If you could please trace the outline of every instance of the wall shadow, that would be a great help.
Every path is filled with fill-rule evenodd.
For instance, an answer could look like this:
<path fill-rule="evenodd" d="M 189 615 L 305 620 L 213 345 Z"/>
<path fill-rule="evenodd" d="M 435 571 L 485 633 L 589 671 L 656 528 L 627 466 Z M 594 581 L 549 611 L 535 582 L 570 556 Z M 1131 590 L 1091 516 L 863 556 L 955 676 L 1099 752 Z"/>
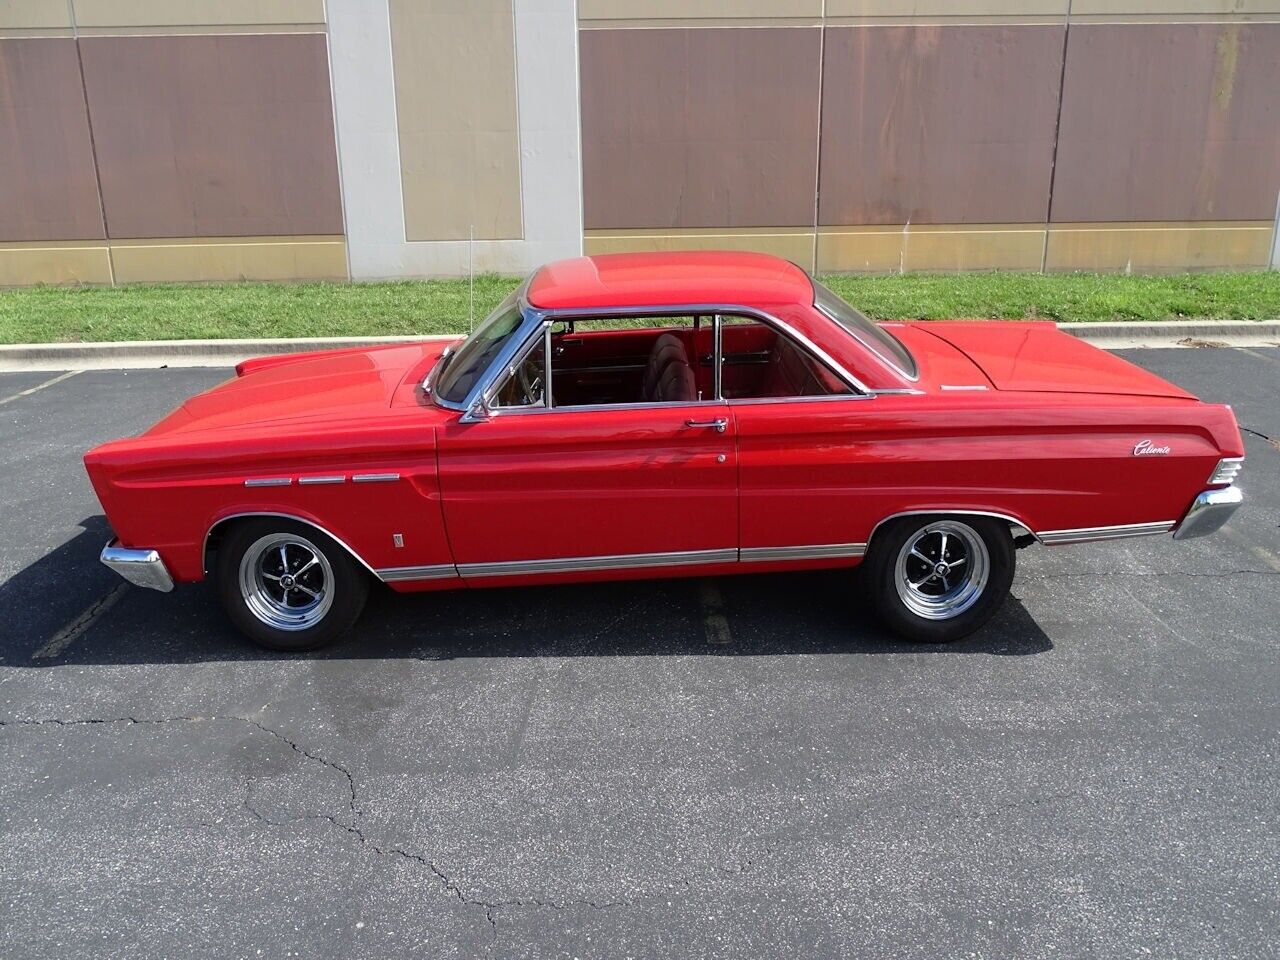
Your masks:
<path fill-rule="evenodd" d="M 862 605 L 849 570 L 730 577 L 471 590 L 402 595 L 378 586 L 354 631 L 332 647 L 310 654 L 277 654 L 254 647 L 228 624 L 210 584 L 181 585 L 168 595 L 132 587 L 56 656 L 34 660 L 33 653 L 122 582 L 97 559 L 109 532 L 104 517 L 82 520 L 83 533 L 24 569 L 0 587 L 0 666 L 164 664 L 308 658 L 324 660 L 614 656 L 772 656 L 834 654 L 956 656 L 970 654 L 1005 656 L 1035 655 L 1052 649 L 1052 642 L 1014 596 L 991 623 L 970 638 L 946 646 L 909 644 L 884 631 Z M 707 617 L 723 616 L 730 635 L 727 643 L 711 642 L 720 632 L 708 629 Z"/>

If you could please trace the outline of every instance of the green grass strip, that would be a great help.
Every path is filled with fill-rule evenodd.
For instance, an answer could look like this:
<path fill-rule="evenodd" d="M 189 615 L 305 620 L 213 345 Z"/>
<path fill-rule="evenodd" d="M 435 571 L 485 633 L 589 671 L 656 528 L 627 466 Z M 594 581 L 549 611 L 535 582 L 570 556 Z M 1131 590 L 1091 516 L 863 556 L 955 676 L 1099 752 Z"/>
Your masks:
<path fill-rule="evenodd" d="M 257 283 L 134 285 L 121 287 L 38 287 L 0 291 L 0 343 L 28 343 L 173 339 L 409 335 L 466 332 L 468 324 L 469 282 L 452 279 L 374 283 Z M 1280 271 L 1165 275 L 982 273 L 937 275 L 829 276 L 824 281 L 852 304 L 878 319 L 1038 318 L 1062 321 L 1147 321 L 1189 318 L 1244 320 L 1280 318 Z M 519 282 L 512 278 L 484 275 L 475 279 L 475 314 L 481 319 Z"/>

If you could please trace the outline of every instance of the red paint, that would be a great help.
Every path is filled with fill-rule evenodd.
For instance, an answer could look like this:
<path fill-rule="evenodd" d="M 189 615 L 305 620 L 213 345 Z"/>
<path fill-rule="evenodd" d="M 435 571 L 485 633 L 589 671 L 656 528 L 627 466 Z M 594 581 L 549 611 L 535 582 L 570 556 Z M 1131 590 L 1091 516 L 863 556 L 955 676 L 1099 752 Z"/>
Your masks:
<path fill-rule="evenodd" d="M 100 445 L 85 456 L 86 468 L 122 545 L 157 549 L 177 581 L 203 578 L 205 536 L 226 516 L 256 512 L 292 515 L 325 527 L 373 569 L 627 554 L 868 542 L 878 522 L 903 510 L 999 512 L 1037 531 L 1179 520 L 1220 458 L 1244 455 L 1240 435 L 1229 407 L 1205 404 L 1164 380 L 1043 325 L 996 322 L 885 324 L 917 358 L 919 380 L 907 383 L 873 360 L 862 345 L 814 308 L 806 275 L 783 261 L 754 254 L 696 253 L 582 258 L 550 265 L 534 276 L 528 299 L 542 310 L 731 304 L 777 318 L 809 338 L 870 387 L 916 392 L 867 398 L 712 402 L 689 406 L 499 414 L 477 425 L 460 423 L 460 413 L 433 405 L 419 385 L 446 345 L 438 342 L 265 358 L 240 364 L 238 377 L 193 398 L 141 436 Z M 471 585 L 745 572 L 854 564 L 848 558 L 473 579 Z M 397 482 L 303 486 L 300 476 L 398 472 Z M 396 590 L 438 589 L 465 585 L 457 578 L 396 582 Z M 1172 449 L 1168 456 L 1133 456 L 1142 439 Z M 289 487 L 245 487 L 246 478 L 289 477 Z M 725 432 L 685 427 L 686 420 L 727 419 Z M 983 391 L 946 391 L 943 386 L 987 386 Z"/>

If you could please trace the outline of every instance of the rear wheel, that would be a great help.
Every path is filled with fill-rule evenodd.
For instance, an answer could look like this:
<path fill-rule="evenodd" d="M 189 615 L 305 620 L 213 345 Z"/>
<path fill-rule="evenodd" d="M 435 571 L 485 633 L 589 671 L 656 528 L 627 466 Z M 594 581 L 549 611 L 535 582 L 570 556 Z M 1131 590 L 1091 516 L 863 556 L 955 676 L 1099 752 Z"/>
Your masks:
<path fill-rule="evenodd" d="M 330 642 L 352 626 L 362 610 L 368 594 L 368 578 L 346 550 L 322 532 L 303 524 L 282 518 L 257 518 L 237 524 L 224 538 L 218 550 L 217 587 L 224 607 L 233 623 L 254 642 L 271 649 L 291 651 L 309 650 Z"/>
<path fill-rule="evenodd" d="M 987 517 L 907 516 L 889 522 L 876 533 L 867 558 L 868 586 L 874 608 L 888 627 L 905 638 L 916 642 L 945 643 L 959 639 L 978 629 L 994 615 L 1008 594 L 1015 567 L 1014 546 L 1009 529 L 1004 522 Z"/>

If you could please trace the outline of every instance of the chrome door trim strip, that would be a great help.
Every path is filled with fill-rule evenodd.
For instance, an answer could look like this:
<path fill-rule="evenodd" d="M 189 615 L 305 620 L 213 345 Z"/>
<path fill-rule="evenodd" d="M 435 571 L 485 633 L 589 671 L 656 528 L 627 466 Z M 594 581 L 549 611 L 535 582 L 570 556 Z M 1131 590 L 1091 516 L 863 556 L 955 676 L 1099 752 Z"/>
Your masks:
<path fill-rule="evenodd" d="M 374 573 L 384 582 L 396 582 L 455 578 L 459 575 L 456 567 L 452 564 L 439 564 L 433 565 L 386 568 L 379 568 Z"/>
<path fill-rule="evenodd" d="M 288 486 L 294 482 L 291 477 L 267 477 L 265 478 L 251 478 L 244 481 L 244 487 L 267 487 Z"/>
<path fill-rule="evenodd" d="M 729 563 L 738 561 L 738 550 L 734 548 L 621 555 L 613 555 L 457 564 L 458 574 L 465 578 L 569 573 L 641 568 Z"/>
<path fill-rule="evenodd" d="M 298 479 L 299 485 L 314 485 L 337 484 L 346 483 L 346 475 L 325 475 L 323 476 L 305 476 Z"/>
<path fill-rule="evenodd" d="M 1086 528 L 1080 528 L 1040 532 L 1037 536 L 1046 545 L 1070 544 L 1164 534 L 1172 530 L 1178 521 L 1161 521 L 1155 522 Z"/>
<path fill-rule="evenodd" d="M 854 558 L 865 556 L 867 545 L 863 543 L 841 543 L 835 544 L 743 548 L 739 551 L 741 563 L 754 562 Z"/>
<path fill-rule="evenodd" d="M 368 473 L 364 474 L 353 474 L 352 480 L 355 483 L 390 482 L 397 481 L 401 478 L 399 473 Z"/>

